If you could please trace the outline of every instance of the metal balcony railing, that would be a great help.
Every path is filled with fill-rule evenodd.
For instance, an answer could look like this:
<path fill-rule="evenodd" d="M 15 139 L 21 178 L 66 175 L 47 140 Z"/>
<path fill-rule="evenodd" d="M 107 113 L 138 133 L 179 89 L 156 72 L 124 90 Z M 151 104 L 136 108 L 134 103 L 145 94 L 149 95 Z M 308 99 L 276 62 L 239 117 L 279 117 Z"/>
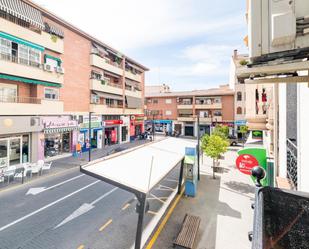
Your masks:
<path fill-rule="evenodd" d="M 16 96 L 4 95 L 0 95 L 0 103 L 19 103 L 36 104 L 41 104 L 41 99 L 30 97 Z"/>
<path fill-rule="evenodd" d="M 287 177 L 290 181 L 293 188 L 297 190 L 298 183 L 297 164 L 297 147 L 294 142 L 293 140 L 287 139 Z"/>

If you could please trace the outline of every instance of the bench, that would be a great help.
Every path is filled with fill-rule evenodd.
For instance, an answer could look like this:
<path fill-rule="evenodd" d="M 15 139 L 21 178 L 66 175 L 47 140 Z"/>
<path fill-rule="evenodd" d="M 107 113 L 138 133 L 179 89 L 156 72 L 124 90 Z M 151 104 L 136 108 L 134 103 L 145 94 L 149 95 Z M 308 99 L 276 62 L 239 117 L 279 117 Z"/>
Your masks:
<path fill-rule="evenodd" d="M 184 220 L 182 224 L 181 229 L 176 239 L 173 243 L 174 247 L 177 246 L 181 248 L 183 248 L 192 249 L 194 245 L 195 239 L 199 228 L 200 222 L 201 221 L 200 217 L 187 214 L 186 214 L 184 218 Z"/>

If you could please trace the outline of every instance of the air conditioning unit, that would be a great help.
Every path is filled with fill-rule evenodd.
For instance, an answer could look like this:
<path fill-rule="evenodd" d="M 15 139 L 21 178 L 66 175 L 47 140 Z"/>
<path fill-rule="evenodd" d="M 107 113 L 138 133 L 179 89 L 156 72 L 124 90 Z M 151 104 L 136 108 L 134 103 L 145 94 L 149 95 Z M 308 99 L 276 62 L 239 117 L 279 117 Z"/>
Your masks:
<path fill-rule="evenodd" d="M 309 7 L 308 0 L 249 0 L 248 26 L 248 38 L 251 62 L 254 62 L 272 60 L 277 58 L 279 52 L 281 58 L 294 56 L 295 57 L 300 58 L 309 52 Z"/>
<path fill-rule="evenodd" d="M 43 68 L 44 67 L 43 69 L 46 71 L 52 72 L 53 71 L 52 66 L 48 64 L 44 64 Z"/>
<path fill-rule="evenodd" d="M 62 74 L 64 74 L 64 68 L 60 67 L 56 67 L 56 72 Z"/>

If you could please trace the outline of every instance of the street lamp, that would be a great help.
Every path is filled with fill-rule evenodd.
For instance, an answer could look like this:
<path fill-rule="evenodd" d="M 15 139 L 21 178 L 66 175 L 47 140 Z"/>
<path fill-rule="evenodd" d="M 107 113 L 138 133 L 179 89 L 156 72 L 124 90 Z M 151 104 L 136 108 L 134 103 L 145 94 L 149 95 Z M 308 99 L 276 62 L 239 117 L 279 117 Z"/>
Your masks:
<path fill-rule="evenodd" d="M 198 168 L 198 180 L 200 180 L 200 116 L 198 111 L 197 118 L 197 152 Z"/>
<path fill-rule="evenodd" d="M 94 112 L 89 112 L 89 124 L 88 128 L 89 140 L 89 145 L 88 158 L 89 163 L 91 160 L 91 123 L 92 113 Z"/>

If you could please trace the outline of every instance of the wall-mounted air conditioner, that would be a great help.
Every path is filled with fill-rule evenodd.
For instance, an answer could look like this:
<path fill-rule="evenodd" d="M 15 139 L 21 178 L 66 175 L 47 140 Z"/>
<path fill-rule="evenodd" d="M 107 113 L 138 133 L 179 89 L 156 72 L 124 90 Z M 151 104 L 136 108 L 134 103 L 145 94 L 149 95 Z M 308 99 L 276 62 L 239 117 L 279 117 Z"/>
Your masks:
<path fill-rule="evenodd" d="M 249 0 L 248 27 L 250 57 L 252 62 L 261 61 L 274 60 L 279 53 L 282 58 L 290 56 L 297 58 L 305 57 L 309 50 L 309 0 Z"/>
<path fill-rule="evenodd" d="M 53 70 L 52 66 L 48 64 L 44 64 L 43 69 L 46 71 L 52 72 Z"/>
<path fill-rule="evenodd" d="M 56 72 L 62 74 L 64 74 L 64 68 L 60 67 L 56 67 Z"/>

